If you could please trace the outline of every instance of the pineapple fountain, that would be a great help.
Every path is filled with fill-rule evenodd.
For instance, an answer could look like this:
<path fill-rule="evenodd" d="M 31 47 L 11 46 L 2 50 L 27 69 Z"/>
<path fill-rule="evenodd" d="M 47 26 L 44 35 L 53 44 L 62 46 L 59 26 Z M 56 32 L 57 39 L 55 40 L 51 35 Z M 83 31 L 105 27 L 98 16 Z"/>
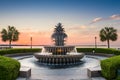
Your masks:
<path fill-rule="evenodd" d="M 75 46 L 65 45 L 66 40 L 67 36 L 67 34 L 66 34 L 64 29 L 61 23 L 58 23 L 55 27 L 54 32 L 51 37 L 53 42 L 54 42 L 54 46 L 50 45 L 51 46 L 44 46 L 41 53 L 35 53 L 34 55 L 38 60 L 41 64 L 54 65 L 69 65 L 78 64 L 82 61 L 81 60 L 84 56 L 84 54 L 82 53 L 77 53 Z"/>

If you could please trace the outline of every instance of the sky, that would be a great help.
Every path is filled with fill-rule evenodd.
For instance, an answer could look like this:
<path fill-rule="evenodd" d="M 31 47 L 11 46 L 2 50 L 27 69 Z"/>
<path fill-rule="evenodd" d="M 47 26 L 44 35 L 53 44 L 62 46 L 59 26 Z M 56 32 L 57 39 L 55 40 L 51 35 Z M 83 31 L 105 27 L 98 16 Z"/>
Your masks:
<path fill-rule="evenodd" d="M 0 0 L 0 29 L 1 31 L 4 27 L 5 28 L 7 29 L 8 25 L 16 27 L 20 33 L 19 39 L 17 42 L 13 42 L 13 44 L 30 44 L 30 39 L 31 35 L 33 39 L 33 44 L 42 45 L 53 44 L 52 39 L 51 41 L 51 36 L 54 30 L 56 24 L 57 25 L 60 21 L 65 29 L 65 31 L 68 36 L 66 44 L 86 45 L 94 45 L 95 39 L 95 35 L 97 38 L 97 43 L 98 45 L 105 44 L 106 46 L 106 42 L 101 42 L 99 36 L 99 31 L 103 28 L 107 26 L 108 27 L 112 27 L 116 28 L 118 33 L 118 37 L 117 41 L 111 42 L 111 45 L 119 45 L 120 39 L 120 0 Z M 3 42 L 0 37 L 0 44 L 5 44 L 9 42 Z"/>

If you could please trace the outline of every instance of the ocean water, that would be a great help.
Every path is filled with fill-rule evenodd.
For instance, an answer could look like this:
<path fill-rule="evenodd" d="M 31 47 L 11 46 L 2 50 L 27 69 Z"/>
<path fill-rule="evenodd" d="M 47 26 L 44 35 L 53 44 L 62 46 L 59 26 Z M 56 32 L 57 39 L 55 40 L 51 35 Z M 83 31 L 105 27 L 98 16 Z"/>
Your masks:
<path fill-rule="evenodd" d="M 95 46 L 93 45 L 75 45 L 76 48 L 95 48 Z M 11 46 L 14 48 L 31 48 L 31 46 Z M 111 45 L 110 48 L 120 49 L 120 45 Z M 107 46 L 105 45 L 101 45 L 97 46 L 97 48 L 107 48 Z M 44 46 L 32 46 L 32 48 L 42 48 Z"/>

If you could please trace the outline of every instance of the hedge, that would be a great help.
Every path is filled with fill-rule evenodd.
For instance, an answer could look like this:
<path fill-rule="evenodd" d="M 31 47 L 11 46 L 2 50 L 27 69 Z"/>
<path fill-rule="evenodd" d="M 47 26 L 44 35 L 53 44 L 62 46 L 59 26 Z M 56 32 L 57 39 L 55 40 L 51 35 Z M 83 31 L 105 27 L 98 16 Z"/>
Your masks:
<path fill-rule="evenodd" d="M 0 55 L 11 54 L 23 53 L 32 52 L 40 52 L 42 50 L 38 48 L 28 49 L 30 48 L 14 48 L 12 49 L 8 49 L 0 50 Z"/>
<path fill-rule="evenodd" d="M 20 67 L 20 63 L 16 60 L 6 57 L 0 56 L 0 80 L 16 80 L 16 79 L 18 76 Z"/>
<path fill-rule="evenodd" d="M 120 80 L 120 76 L 116 76 L 118 77 L 114 80 Z"/>
<path fill-rule="evenodd" d="M 120 50 L 118 50 L 110 48 L 77 48 L 77 51 L 80 52 L 93 52 L 94 49 L 95 53 L 102 53 L 111 54 L 120 55 Z"/>
<path fill-rule="evenodd" d="M 119 75 L 117 78 L 117 69 L 120 69 L 120 56 L 115 56 L 110 58 L 109 58 L 101 61 L 101 65 L 100 63 L 101 67 L 102 71 L 101 71 L 103 76 L 108 80 L 115 80 L 113 79 L 118 78 L 116 80 L 120 79 Z"/>

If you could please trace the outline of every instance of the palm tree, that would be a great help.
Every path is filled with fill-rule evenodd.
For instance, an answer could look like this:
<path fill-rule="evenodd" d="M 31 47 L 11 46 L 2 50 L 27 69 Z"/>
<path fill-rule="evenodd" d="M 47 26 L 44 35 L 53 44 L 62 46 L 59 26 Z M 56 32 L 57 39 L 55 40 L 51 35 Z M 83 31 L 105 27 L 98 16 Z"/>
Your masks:
<path fill-rule="evenodd" d="M 6 29 L 2 29 L 1 33 L 2 41 L 6 41 L 4 42 L 9 41 L 9 46 L 11 49 L 11 42 L 13 41 L 17 41 L 19 38 L 19 34 L 20 34 L 17 29 L 13 26 L 8 26 L 8 28 Z"/>
<path fill-rule="evenodd" d="M 100 35 L 99 33 L 100 39 L 102 41 L 107 41 L 108 47 L 109 49 L 110 47 L 110 39 L 112 41 L 116 41 L 118 36 L 117 34 L 117 30 L 112 27 L 104 27 L 106 28 L 102 28 L 100 31 Z"/>

